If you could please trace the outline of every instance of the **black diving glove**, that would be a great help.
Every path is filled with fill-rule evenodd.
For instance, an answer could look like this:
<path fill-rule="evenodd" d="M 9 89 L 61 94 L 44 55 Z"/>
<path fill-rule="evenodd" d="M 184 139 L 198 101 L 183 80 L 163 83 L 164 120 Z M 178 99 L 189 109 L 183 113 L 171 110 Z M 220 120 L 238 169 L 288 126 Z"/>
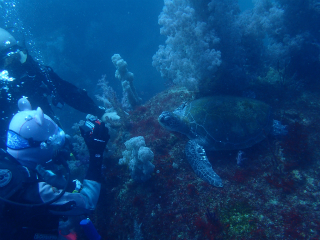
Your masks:
<path fill-rule="evenodd" d="M 108 141 L 110 137 L 108 133 L 108 129 L 103 122 L 99 121 L 98 119 L 94 120 L 89 118 L 84 125 L 80 127 L 81 134 L 85 141 L 89 151 L 90 155 L 90 159 L 89 168 L 85 179 L 91 180 L 95 181 L 100 182 L 101 170 L 102 161 L 103 157 L 103 153 L 106 147 Z"/>

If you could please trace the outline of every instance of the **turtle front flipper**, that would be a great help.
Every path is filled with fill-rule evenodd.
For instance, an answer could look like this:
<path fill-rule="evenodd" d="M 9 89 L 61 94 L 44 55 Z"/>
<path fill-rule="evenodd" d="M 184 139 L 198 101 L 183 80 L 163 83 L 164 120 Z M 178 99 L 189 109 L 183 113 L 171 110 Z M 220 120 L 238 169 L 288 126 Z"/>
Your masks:
<path fill-rule="evenodd" d="M 187 144 L 185 148 L 185 152 L 188 160 L 195 173 L 202 179 L 212 185 L 218 187 L 223 187 L 222 181 L 220 177 L 213 171 L 212 166 L 209 161 L 206 155 L 205 151 L 202 146 L 201 146 L 193 140 L 190 140 Z"/>

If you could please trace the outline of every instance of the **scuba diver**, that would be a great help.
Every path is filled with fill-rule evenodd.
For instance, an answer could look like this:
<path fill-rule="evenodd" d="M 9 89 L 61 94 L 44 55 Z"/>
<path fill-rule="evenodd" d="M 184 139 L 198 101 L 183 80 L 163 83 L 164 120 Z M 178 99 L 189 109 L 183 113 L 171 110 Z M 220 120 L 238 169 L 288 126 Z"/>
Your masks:
<path fill-rule="evenodd" d="M 88 117 L 84 125 L 79 128 L 90 153 L 89 168 L 82 184 L 78 181 L 72 182 L 61 175 L 56 174 L 47 169 L 47 165 L 54 163 L 62 165 L 68 170 L 68 164 L 62 159 L 59 153 L 65 142 L 65 133 L 50 117 L 43 113 L 40 107 L 32 111 L 30 102 L 24 97 L 18 101 L 19 112 L 15 114 L 10 122 L 7 137 L 7 151 L 2 150 L 0 156 L 0 205 L 2 209 L 0 231 L 0 240 L 60 239 L 69 233 L 61 233 L 63 227 L 71 216 L 76 215 L 88 214 L 95 209 L 100 194 L 101 180 L 101 169 L 104 150 L 109 139 L 108 129 L 102 121 Z M 69 178 L 69 171 L 65 175 Z"/>
<path fill-rule="evenodd" d="M 37 104 L 49 116 L 54 120 L 54 114 L 49 102 L 50 97 L 53 106 L 61 108 L 65 103 L 82 112 L 94 115 L 100 117 L 104 114 L 104 110 L 98 107 L 94 102 L 87 94 L 87 92 L 62 79 L 49 67 L 41 65 L 33 60 L 24 47 L 21 47 L 14 37 L 9 32 L 4 29 L 0 28 L 0 104 L 1 108 L 0 115 L 0 139 L 1 137 L 0 147 L 4 148 L 7 127 L 12 116 L 13 116 L 16 102 L 24 95 L 28 96 L 31 103 Z"/>

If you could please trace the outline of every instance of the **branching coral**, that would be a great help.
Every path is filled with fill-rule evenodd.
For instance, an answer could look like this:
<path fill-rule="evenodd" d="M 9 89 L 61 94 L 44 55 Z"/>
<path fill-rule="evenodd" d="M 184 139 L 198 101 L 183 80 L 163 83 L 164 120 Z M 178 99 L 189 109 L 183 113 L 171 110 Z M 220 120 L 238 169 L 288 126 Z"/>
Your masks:
<path fill-rule="evenodd" d="M 102 89 L 102 94 L 100 95 L 96 95 L 96 97 L 99 101 L 103 102 L 105 109 L 105 113 L 102 117 L 102 120 L 108 122 L 108 120 L 112 121 L 116 121 L 120 119 L 120 117 L 117 112 L 116 108 L 118 107 L 118 101 L 116 96 L 116 92 L 109 86 L 107 81 L 106 79 L 106 75 L 103 75 L 101 79 L 100 78 L 97 85 Z"/>
<path fill-rule="evenodd" d="M 198 20 L 195 10 L 190 6 L 190 2 L 186 0 L 179 1 L 175 0 L 165 0 L 165 5 L 161 14 L 160 14 L 158 23 L 161 25 L 160 33 L 167 36 L 166 45 L 159 46 L 159 49 L 153 57 L 153 66 L 161 73 L 162 77 L 172 82 L 176 85 L 185 86 L 190 89 L 195 90 L 197 89 L 199 81 L 204 75 L 213 74 L 221 64 L 221 52 L 213 48 L 219 43 L 219 39 L 215 34 L 214 30 L 205 22 Z"/>

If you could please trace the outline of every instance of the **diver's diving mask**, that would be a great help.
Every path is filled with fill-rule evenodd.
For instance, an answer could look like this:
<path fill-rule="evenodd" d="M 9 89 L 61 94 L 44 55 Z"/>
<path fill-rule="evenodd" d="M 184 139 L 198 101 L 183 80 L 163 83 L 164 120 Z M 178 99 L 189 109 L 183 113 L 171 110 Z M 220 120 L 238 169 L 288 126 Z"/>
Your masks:
<path fill-rule="evenodd" d="M 19 134 L 11 130 L 8 130 L 7 137 L 7 147 L 14 150 L 20 150 L 28 148 L 33 148 L 40 147 L 40 149 L 45 149 L 52 148 L 55 150 L 57 150 L 63 146 L 65 142 L 65 132 L 60 128 L 59 127 L 57 133 L 51 136 L 46 140 L 42 141 L 37 141 L 32 138 L 27 139 L 23 137 Z"/>
<path fill-rule="evenodd" d="M 2 66 L 5 67 L 16 61 L 20 61 L 18 62 L 23 63 L 25 62 L 27 58 L 27 54 L 25 51 L 25 49 L 20 49 L 22 48 L 17 45 L 15 45 L 11 47 L 0 53 L 0 61 Z"/>

